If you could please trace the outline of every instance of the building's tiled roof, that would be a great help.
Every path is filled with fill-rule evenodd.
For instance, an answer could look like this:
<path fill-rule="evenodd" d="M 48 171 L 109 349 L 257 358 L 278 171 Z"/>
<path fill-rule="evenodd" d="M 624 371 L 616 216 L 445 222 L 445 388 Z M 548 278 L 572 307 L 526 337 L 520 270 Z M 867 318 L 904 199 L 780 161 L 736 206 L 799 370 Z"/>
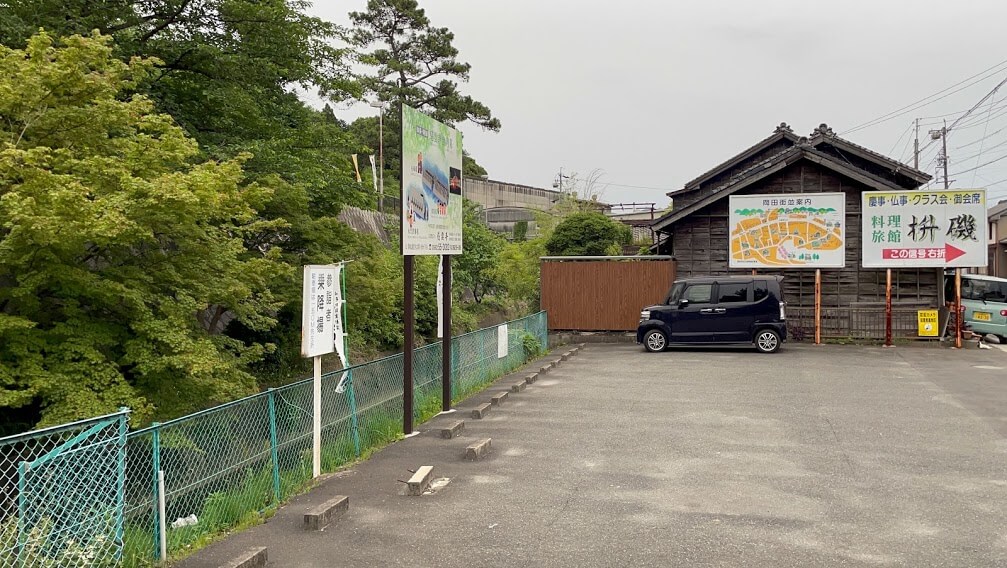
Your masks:
<path fill-rule="evenodd" d="M 674 191 L 670 194 L 686 191 L 692 189 L 696 189 L 696 185 L 709 178 L 714 176 L 738 162 L 739 162 L 776 142 L 786 139 L 796 143 L 799 138 L 786 123 L 781 123 L 774 131 L 772 135 L 762 140 L 722 163 L 705 172 L 696 178 L 685 183 L 682 189 Z"/>
<path fill-rule="evenodd" d="M 892 158 L 881 154 L 863 146 L 854 143 L 846 139 L 835 135 L 826 124 L 822 124 L 813 131 L 811 139 L 809 141 L 812 146 L 817 146 L 822 143 L 837 143 L 841 145 L 853 148 L 860 152 L 869 156 L 879 162 L 890 167 L 897 172 L 902 173 L 908 177 L 917 178 L 927 181 L 933 177 L 928 174 Z"/>

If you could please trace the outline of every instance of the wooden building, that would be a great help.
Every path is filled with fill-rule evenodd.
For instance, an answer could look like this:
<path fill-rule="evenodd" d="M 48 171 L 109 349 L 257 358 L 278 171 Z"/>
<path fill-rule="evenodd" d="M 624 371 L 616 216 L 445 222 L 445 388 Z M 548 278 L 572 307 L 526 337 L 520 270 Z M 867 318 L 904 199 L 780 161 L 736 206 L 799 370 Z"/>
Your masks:
<path fill-rule="evenodd" d="M 678 277 L 737 273 L 751 273 L 750 269 L 729 269 L 729 195 L 825 193 L 845 193 L 846 239 L 846 267 L 841 269 L 822 269 L 822 306 L 833 327 L 831 334 L 839 336 L 877 336 L 877 315 L 880 308 L 882 332 L 886 277 L 885 270 L 861 268 L 861 192 L 880 190 L 914 190 L 931 179 L 928 174 L 839 137 L 824 123 L 806 137 L 796 135 L 784 122 L 768 137 L 689 182 L 682 189 L 668 194 L 674 201 L 673 210 L 652 223 L 659 243 L 653 249 L 659 254 L 672 255 L 677 261 Z M 897 325 L 906 336 L 915 330 L 915 309 L 922 307 L 938 307 L 943 304 L 940 269 L 893 269 L 893 303 L 901 314 Z M 764 273 L 785 275 L 785 295 L 796 316 L 807 314 L 803 310 L 814 305 L 814 269 L 773 270 L 766 269 Z"/>

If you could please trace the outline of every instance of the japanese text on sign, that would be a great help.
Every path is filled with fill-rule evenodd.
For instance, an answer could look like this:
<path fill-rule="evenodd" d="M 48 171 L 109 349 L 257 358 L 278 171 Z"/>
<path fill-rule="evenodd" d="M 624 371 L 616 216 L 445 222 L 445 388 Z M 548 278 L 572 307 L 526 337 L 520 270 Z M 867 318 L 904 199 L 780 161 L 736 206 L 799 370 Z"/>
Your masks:
<path fill-rule="evenodd" d="M 946 267 L 985 266 L 987 254 L 985 228 L 985 189 L 928 192 L 918 191 L 890 192 L 864 192 L 862 196 L 862 242 L 865 267 Z"/>

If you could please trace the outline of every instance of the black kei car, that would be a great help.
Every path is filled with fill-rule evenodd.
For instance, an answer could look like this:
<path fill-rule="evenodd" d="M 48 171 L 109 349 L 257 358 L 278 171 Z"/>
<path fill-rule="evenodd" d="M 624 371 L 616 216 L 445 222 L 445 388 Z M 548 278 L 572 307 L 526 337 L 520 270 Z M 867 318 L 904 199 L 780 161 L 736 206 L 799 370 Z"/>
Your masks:
<path fill-rule="evenodd" d="M 663 304 L 643 308 L 637 332 L 637 342 L 642 343 L 648 352 L 659 352 L 674 344 L 753 344 L 762 353 L 774 353 L 787 338 L 785 307 L 780 276 L 724 276 L 681 279 L 674 282 Z"/>

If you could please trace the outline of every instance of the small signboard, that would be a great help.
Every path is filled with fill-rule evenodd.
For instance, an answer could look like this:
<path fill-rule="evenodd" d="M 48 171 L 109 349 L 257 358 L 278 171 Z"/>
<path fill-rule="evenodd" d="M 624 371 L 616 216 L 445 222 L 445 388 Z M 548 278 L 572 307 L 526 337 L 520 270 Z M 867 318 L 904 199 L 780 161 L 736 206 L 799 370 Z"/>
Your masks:
<path fill-rule="evenodd" d="M 864 191 L 862 195 L 862 238 L 863 264 L 864 268 L 929 267 L 949 268 L 972 267 L 984 267 L 988 265 L 986 198 L 985 188 L 930 191 L 923 190 L 890 192 Z"/>
<path fill-rule="evenodd" d="M 932 310 L 918 310 L 918 335 L 921 337 L 939 337 L 938 310 L 934 309 Z"/>
<path fill-rule="evenodd" d="M 306 265 L 304 269 L 302 315 L 302 337 L 301 354 L 305 357 L 313 357 L 332 353 L 336 348 L 336 340 L 342 341 L 340 294 L 341 286 L 339 278 L 340 266 L 324 265 Z"/>
<path fill-rule="evenodd" d="M 497 353 L 498 358 L 504 358 L 508 356 L 509 352 L 509 333 L 507 324 L 502 324 L 497 327 L 498 352 Z"/>
<path fill-rule="evenodd" d="M 734 268 L 840 268 L 845 267 L 845 195 L 841 193 L 814 193 L 806 194 L 733 195 L 729 197 L 730 254 L 729 267 Z"/>

